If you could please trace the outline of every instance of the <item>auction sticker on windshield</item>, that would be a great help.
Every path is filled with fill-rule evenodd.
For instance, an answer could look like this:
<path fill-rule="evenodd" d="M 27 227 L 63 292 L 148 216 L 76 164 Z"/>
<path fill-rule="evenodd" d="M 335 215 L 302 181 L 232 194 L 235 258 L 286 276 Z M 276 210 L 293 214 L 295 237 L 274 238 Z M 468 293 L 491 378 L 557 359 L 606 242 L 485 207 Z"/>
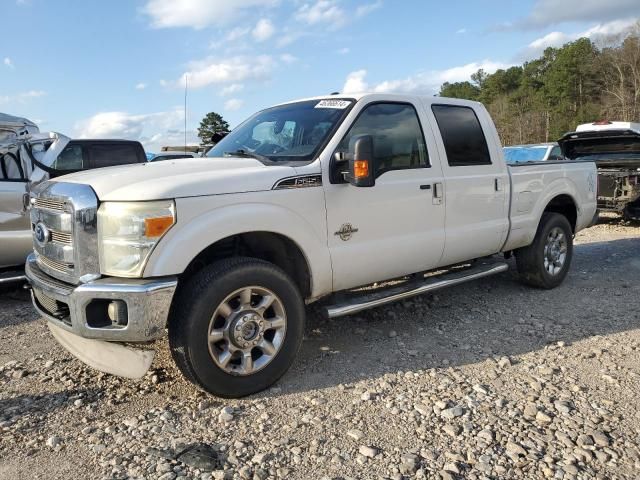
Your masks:
<path fill-rule="evenodd" d="M 340 109 L 344 109 L 348 107 L 352 102 L 345 100 L 322 100 L 313 108 L 321 108 Z"/>

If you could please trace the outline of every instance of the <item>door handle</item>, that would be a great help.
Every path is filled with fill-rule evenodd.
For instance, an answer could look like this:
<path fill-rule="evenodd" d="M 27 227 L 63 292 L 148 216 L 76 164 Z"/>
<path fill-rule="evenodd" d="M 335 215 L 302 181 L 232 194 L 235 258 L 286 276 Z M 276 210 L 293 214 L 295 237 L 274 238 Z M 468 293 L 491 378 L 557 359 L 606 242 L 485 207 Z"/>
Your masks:
<path fill-rule="evenodd" d="M 422 184 L 424 185 L 420 185 L 420 189 L 423 190 L 427 190 L 431 189 L 431 185 L 429 184 Z"/>
<path fill-rule="evenodd" d="M 443 184 L 439 182 L 437 182 L 433 184 L 433 199 L 432 203 L 435 205 L 439 205 L 442 204 L 443 190 Z"/>
<path fill-rule="evenodd" d="M 494 181 L 494 187 L 496 192 L 498 192 L 502 191 L 502 183 L 501 179 L 497 178 L 495 178 Z"/>

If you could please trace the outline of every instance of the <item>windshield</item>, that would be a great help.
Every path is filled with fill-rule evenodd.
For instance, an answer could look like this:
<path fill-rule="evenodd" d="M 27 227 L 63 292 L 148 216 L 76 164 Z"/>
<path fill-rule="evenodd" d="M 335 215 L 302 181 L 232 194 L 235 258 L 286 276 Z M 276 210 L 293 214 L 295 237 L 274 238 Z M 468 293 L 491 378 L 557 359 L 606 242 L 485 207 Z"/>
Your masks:
<path fill-rule="evenodd" d="M 516 163 L 534 161 L 543 161 L 549 148 L 548 146 L 529 146 L 527 147 L 504 147 L 504 154 L 507 163 Z"/>
<path fill-rule="evenodd" d="M 335 130 L 353 102 L 350 100 L 338 99 L 299 102 L 271 108 L 257 113 L 231 132 L 206 154 L 209 157 L 242 156 L 254 156 L 262 160 L 273 162 L 305 162 L 313 160 L 317 153 L 331 133 Z"/>

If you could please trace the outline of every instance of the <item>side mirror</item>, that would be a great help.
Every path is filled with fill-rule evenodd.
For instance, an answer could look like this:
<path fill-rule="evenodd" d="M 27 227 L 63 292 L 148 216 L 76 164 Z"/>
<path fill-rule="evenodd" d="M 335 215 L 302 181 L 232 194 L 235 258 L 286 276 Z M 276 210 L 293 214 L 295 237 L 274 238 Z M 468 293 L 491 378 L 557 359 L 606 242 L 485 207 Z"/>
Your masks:
<path fill-rule="evenodd" d="M 373 146 L 373 137 L 370 135 L 362 135 L 351 138 L 349 145 L 349 168 L 346 180 L 352 185 L 358 187 L 371 187 L 375 185 L 375 170 Z"/>
<path fill-rule="evenodd" d="M 221 141 L 223 138 L 227 136 L 229 132 L 216 132 L 212 135 L 211 140 L 211 141 L 214 145 Z"/>

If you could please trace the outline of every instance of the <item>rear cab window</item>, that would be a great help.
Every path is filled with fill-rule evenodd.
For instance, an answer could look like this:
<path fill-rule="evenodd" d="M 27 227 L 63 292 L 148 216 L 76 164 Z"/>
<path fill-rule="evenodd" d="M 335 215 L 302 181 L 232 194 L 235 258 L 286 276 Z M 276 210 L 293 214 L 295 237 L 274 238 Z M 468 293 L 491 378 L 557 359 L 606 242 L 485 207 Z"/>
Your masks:
<path fill-rule="evenodd" d="M 488 146 L 481 124 L 475 112 L 470 106 L 433 104 L 431 108 L 437 123 L 445 149 L 449 166 L 456 167 L 486 165 L 492 164 Z"/>
<path fill-rule="evenodd" d="M 90 168 L 98 168 L 121 165 L 140 163 L 138 155 L 138 145 L 131 143 L 97 143 L 87 145 Z"/>

